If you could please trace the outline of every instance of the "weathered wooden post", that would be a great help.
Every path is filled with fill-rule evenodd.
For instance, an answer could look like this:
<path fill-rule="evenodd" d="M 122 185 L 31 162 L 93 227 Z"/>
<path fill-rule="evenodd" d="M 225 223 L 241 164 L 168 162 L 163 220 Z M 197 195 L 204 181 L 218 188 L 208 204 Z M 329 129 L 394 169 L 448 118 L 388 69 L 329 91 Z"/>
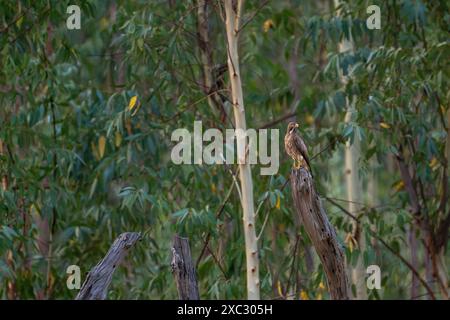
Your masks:
<path fill-rule="evenodd" d="M 345 300 L 350 299 L 350 294 L 348 278 L 346 271 L 344 257 L 342 249 L 337 240 L 336 232 L 328 219 L 319 197 L 314 187 L 311 175 L 305 168 L 301 167 L 300 169 L 292 169 L 291 174 L 291 178 L 292 193 L 296 212 L 299 218 L 312 242 L 324 268 L 331 298 L 335 300 Z"/>
<path fill-rule="evenodd" d="M 188 238 L 185 238 L 175 235 L 172 248 L 172 260 L 171 265 L 177 288 L 180 301 L 181 300 L 199 300 L 199 294 L 196 273 L 192 259 L 189 244 Z"/>
<path fill-rule="evenodd" d="M 106 299 L 107 291 L 112 279 L 113 274 L 117 266 L 122 262 L 128 251 L 141 237 L 140 233 L 132 232 L 126 232 L 118 236 L 112 245 L 105 257 L 90 271 L 79 292 L 75 300 L 102 300 Z"/>

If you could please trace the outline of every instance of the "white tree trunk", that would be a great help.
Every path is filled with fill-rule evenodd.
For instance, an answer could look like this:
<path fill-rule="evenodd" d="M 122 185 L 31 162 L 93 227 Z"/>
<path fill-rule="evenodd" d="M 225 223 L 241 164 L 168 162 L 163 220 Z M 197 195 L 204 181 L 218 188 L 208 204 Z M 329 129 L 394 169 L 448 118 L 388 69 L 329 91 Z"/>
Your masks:
<path fill-rule="evenodd" d="M 345 172 L 347 188 L 347 193 L 348 207 L 349 211 L 356 216 L 358 216 L 362 207 L 361 204 L 363 202 L 362 191 L 362 183 L 358 171 L 358 160 L 360 157 L 360 140 L 355 136 L 352 144 L 350 141 L 346 141 L 345 156 Z M 356 287 L 356 299 L 367 299 L 365 279 L 365 273 L 362 256 L 362 253 L 365 249 L 365 238 L 362 236 L 360 223 L 353 220 L 353 237 L 356 242 L 361 253 L 357 261 L 356 265 L 352 270 L 352 281 Z M 345 119 L 346 123 L 351 121 L 351 116 L 354 111 L 353 105 L 350 103 L 347 107 L 347 111 Z"/>
<path fill-rule="evenodd" d="M 359 176 L 358 169 L 358 161 L 361 155 L 360 146 L 360 142 L 357 136 L 355 136 L 352 143 L 349 141 L 346 142 L 345 155 L 345 171 L 347 190 L 348 209 L 353 214 L 357 216 L 360 212 L 361 208 L 361 203 L 363 203 L 362 190 L 362 182 Z M 360 223 L 356 221 L 353 221 L 353 236 L 357 243 L 361 253 L 359 257 L 356 265 L 352 270 L 352 281 L 356 288 L 356 299 L 367 299 L 367 296 L 365 280 L 365 272 L 363 262 L 362 253 L 365 249 L 365 240 L 361 233 Z M 345 122 L 349 124 L 352 120 L 352 116 L 356 111 L 354 106 L 355 102 L 353 97 L 350 102 L 347 98 L 346 105 L 347 103 L 346 109 Z M 350 52 L 354 51 L 353 41 L 345 39 L 339 43 L 339 53 Z M 347 76 L 341 74 L 341 81 L 344 87 L 348 80 Z M 337 8 L 340 2 L 339 0 L 335 0 L 335 7 Z M 340 9 L 338 8 L 338 15 L 340 15 Z"/>
<path fill-rule="evenodd" d="M 247 141 L 243 133 L 237 130 L 237 142 L 240 182 L 242 195 L 241 202 L 243 210 L 243 219 L 245 239 L 245 244 L 247 271 L 247 285 L 248 299 L 256 300 L 260 298 L 259 263 L 257 240 L 255 229 L 255 218 L 251 169 L 246 157 Z M 241 16 L 242 0 L 238 0 L 236 8 L 233 8 L 233 1 L 229 0 L 224 0 L 224 4 L 226 16 L 226 28 L 228 47 L 228 67 L 230 78 L 232 94 L 232 99 L 236 129 L 246 130 L 246 123 L 241 79 L 239 66 L 238 45 L 238 35 L 239 23 Z M 239 150 L 244 150 L 243 154 L 239 154 Z"/>

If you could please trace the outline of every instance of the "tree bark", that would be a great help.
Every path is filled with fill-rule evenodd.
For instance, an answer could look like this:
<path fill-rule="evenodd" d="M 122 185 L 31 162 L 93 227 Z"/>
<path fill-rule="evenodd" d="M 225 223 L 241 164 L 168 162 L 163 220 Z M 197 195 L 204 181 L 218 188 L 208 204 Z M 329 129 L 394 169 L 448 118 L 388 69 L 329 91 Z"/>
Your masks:
<path fill-rule="evenodd" d="M 224 0 L 224 4 L 226 15 L 226 27 L 228 51 L 228 67 L 230 78 L 232 94 L 232 102 L 234 113 L 237 143 L 239 170 L 240 180 L 242 195 L 241 203 L 243 210 L 243 218 L 245 241 L 247 276 L 247 287 L 248 299 L 256 300 L 260 298 L 259 262 L 257 240 L 255 228 L 255 217 L 251 168 L 246 156 L 248 143 L 245 135 L 246 127 L 245 113 L 240 71 L 239 65 L 238 44 L 238 36 L 240 20 L 242 16 L 242 0 L 238 0 L 234 8 L 232 0 Z"/>
<path fill-rule="evenodd" d="M 208 28 L 208 0 L 199 0 L 196 2 L 197 8 L 197 38 L 200 50 L 200 56 L 202 65 L 203 77 L 203 90 L 207 95 L 208 102 L 213 112 L 218 112 L 215 106 L 214 95 L 209 95 L 210 91 L 213 86 L 213 68 L 212 51 L 209 39 Z"/>
<path fill-rule="evenodd" d="M 113 274 L 117 266 L 122 262 L 128 251 L 141 237 L 140 233 L 132 232 L 127 232 L 121 234 L 114 242 L 105 257 L 90 271 L 79 292 L 75 300 L 106 300 L 107 291 L 112 279 Z"/>
<path fill-rule="evenodd" d="M 331 298 L 335 300 L 346 300 L 350 299 L 350 294 L 348 278 L 345 265 L 343 251 L 338 242 L 337 236 L 335 231 L 328 219 L 319 197 L 314 187 L 312 178 L 309 172 L 304 168 L 291 170 L 291 179 L 292 193 L 296 212 L 303 224 L 305 229 L 313 244 L 323 266 L 326 276 L 329 290 Z"/>
<path fill-rule="evenodd" d="M 180 301 L 181 300 L 200 300 L 196 275 L 196 271 L 194 265 L 191 255 L 188 238 L 183 238 L 176 235 L 174 236 L 172 250 L 172 263 L 171 261 L 172 272 L 175 278 L 177 288 Z"/>

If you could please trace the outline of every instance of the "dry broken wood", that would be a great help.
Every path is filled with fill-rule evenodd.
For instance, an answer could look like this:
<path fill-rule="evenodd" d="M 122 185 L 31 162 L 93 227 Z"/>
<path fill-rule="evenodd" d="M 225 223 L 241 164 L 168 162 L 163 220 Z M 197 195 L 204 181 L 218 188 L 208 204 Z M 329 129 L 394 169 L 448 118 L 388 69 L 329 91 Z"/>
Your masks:
<path fill-rule="evenodd" d="M 321 201 L 314 187 L 312 178 L 308 170 L 302 167 L 299 170 L 292 169 L 291 174 L 291 179 L 292 193 L 296 212 L 298 216 L 313 244 L 323 266 L 326 276 L 331 299 L 336 300 L 345 300 L 350 299 L 350 294 L 348 277 L 346 270 L 343 250 L 338 242 L 335 230 L 329 221 L 326 214 Z"/>
<path fill-rule="evenodd" d="M 113 274 L 119 264 L 122 262 L 128 251 L 141 238 L 140 233 L 132 232 L 126 232 L 119 235 L 114 242 L 106 255 L 88 274 L 75 300 L 102 300 L 106 299 L 107 291 L 112 279 Z"/>
<path fill-rule="evenodd" d="M 174 236 L 172 250 L 172 260 L 171 265 L 173 274 L 176 282 L 179 298 L 181 300 L 199 300 L 199 294 L 196 273 L 191 255 L 188 238 L 179 237 L 178 234 Z"/>

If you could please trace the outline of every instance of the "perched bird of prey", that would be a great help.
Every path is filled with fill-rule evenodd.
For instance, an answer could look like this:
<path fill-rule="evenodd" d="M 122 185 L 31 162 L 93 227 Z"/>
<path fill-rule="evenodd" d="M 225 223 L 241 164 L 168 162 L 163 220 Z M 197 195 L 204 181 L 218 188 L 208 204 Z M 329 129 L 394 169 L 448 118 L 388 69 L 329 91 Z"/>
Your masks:
<path fill-rule="evenodd" d="M 290 122 L 288 125 L 287 130 L 284 141 L 285 141 L 285 148 L 286 152 L 294 161 L 294 168 L 299 169 L 300 167 L 304 167 L 310 172 L 312 177 L 312 172 L 309 160 L 307 148 L 303 140 L 296 130 L 300 126 L 294 122 Z"/>

